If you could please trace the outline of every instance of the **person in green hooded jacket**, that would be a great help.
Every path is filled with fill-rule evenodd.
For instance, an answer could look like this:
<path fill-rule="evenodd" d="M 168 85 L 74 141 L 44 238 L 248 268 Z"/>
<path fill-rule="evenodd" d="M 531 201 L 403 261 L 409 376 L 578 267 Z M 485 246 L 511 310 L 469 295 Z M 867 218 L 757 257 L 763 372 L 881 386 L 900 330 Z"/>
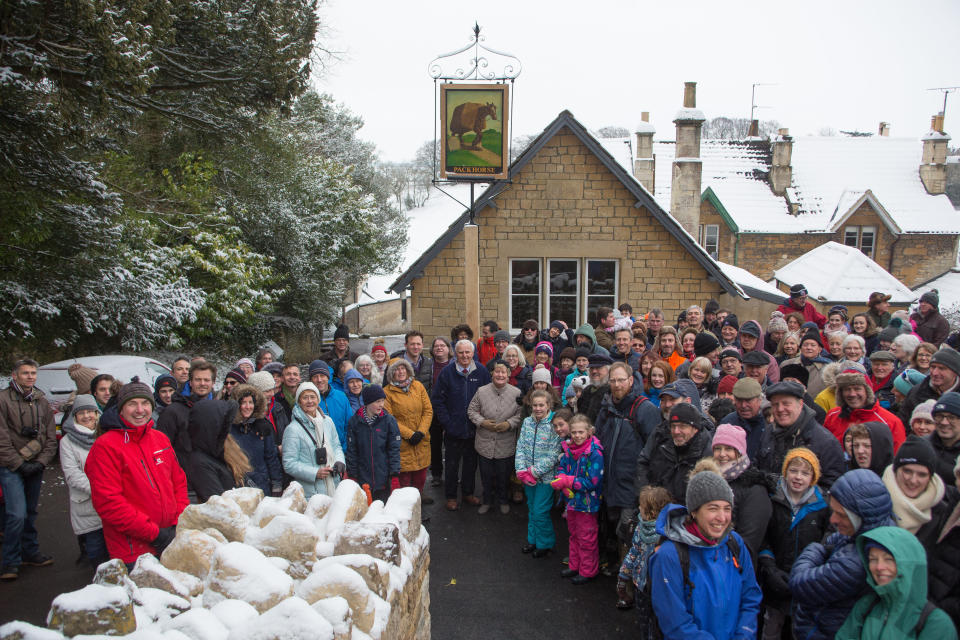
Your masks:
<path fill-rule="evenodd" d="M 872 591 L 860 598 L 835 636 L 836 640 L 899 640 L 907 638 L 922 640 L 957 640 L 957 632 L 950 617 L 941 609 L 928 607 L 926 618 L 918 632 L 918 627 L 927 605 L 927 560 L 924 548 L 913 534 L 899 527 L 883 526 L 859 535 L 856 542 L 863 564 L 868 567 L 867 582 Z"/>

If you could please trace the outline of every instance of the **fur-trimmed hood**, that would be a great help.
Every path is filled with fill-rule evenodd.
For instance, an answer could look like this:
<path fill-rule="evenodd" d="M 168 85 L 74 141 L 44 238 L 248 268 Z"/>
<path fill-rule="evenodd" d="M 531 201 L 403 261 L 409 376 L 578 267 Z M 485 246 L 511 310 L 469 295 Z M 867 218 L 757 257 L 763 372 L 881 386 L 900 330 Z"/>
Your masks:
<path fill-rule="evenodd" d="M 387 384 L 392 384 L 393 375 L 398 367 L 402 367 L 406 368 L 408 375 L 408 381 L 412 381 L 415 380 L 415 375 L 413 367 L 405 358 L 401 357 L 392 360 L 388 365 L 384 381 Z"/>
<path fill-rule="evenodd" d="M 872 408 L 876 403 L 876 397 L 870 385 L 866 380 L 864 374 L 858 373 L 839 373 L 835 374 L 836 395 L 837 406 L 841 408 L 841 414 L 848 415 L 852 409 L 844 402 L 842 391 L 844 388 L 859 385 L 864 387 L 866 391 L 866 402 L 863 408 Z"/>
<path fill-rule="evenodd" d="M 253 386 L 248 384 L 238 384 L 232 391 L 230 397 L 239 405 L 241 399 L 249 395 L 253 397 L 254 401 L 254 410 L 251 419 L 257 419 L 266 417 L 266 399 L 264 395 L 260 390 Z M 234 416 L 234 420 L 240 420 L 240 414 L 238 410 Z"/>

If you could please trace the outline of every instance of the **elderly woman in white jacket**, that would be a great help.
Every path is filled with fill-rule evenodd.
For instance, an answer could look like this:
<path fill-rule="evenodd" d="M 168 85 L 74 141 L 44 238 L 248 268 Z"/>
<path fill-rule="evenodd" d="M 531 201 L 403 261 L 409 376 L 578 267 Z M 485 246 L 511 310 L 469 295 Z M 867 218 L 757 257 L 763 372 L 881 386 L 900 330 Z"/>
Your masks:
<path fill-rule="evenodd" d="M 333 420 L 319 408 L 320 391 L 312 382 L 302 382 L 297 389 L 291 421 L 283 433 L 282 460 L 284 470 L 302 485 L 307 499 L 318 493 L 331 496 L 343 476 L 345 469 L 344 455 Z"/>
<path fill-rule="evenodd" d="M 97 403 L 92 395 L 85 394 L 76 396 L 69 416 L 64 419 L 61 429 L 63 434 L 60 444 L 61 465 L 68 488 L 70 500 L 70 517 L 72 529 L 77 536 L 82 550 L 82 556 L 93 568 L 109 559 L 100 519 L 91 501 L 90 483 L 84 470 L 87 455 L 95 439 L 100 413 Z"/>

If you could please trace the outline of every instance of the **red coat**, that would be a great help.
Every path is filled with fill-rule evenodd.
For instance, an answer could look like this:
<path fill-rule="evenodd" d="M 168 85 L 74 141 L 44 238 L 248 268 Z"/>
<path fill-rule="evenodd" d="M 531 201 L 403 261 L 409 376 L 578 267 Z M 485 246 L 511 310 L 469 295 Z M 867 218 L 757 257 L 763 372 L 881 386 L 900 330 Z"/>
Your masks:
<path fill-rule="evenodd" d="M 157 536 L 160 528 L 176 525 L 180 514 L 188 504 L 186 479 L 167 436 L 154 428 L 152 421 L 141 427 L 132 427 L 121 421 L 122 427 L 108 430 L 95 441 L 88 454 L 85 470 L 90 482 L 92 502 L 102 521 L 105 539 L 110 556 L 131 564 L 143 553 L 155 553 L 151 543 Z"/>
<path fill-rule="evenodd" d="M 886 424 L 892 432 L 894 454 L 906 438 L 904 427 L 900 419 L 894 414 L 880 406 L 879 402 L 875 402 L 873 407 L 852 410 L 850 417 L 845 418 L 841 415 L 842 407 L 836 407 L 829 411 L 823 425 L 843 444 L 844 433 L 850 425 L 869 422 L 880 422 Z"/>
<path fill-rule="evenodd" d="M 485 365 L 498 354 L 497 353 L 494 343 L 494 336 L 487 336 L 489 337 L 479 339 L 476 344 L 478 351 L 478 356 L 481 363 Z"/>
<path fill-rule="evenodd" d="M 811 321 L 817 324 L 818 328 L 823 329 L 828 319 L 823 314 L 819 313 L 811 303 L 806 302 L 803 308 L 799 309 L 793 306 L 789 297 L 778 308 L 777 310 L 784 314 L 784 316 L 797 312 L 802 313 L 805 321 Z"/>

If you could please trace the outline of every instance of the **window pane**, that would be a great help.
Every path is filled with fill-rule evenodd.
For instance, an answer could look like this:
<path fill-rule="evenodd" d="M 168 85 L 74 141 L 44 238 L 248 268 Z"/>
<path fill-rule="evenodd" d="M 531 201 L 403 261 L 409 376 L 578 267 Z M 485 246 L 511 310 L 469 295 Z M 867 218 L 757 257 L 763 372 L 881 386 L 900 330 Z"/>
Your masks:
<path fill-rule="evenodd" d="M 587 309 L 586 322 L 595 326 L 597 323 L 596 313 L 599 307 L 603 306 L 615 309 L 617 305 L 614 296 L 587 296 Z"/>
<path fill-rule="evenodd" d="M 872 257 L 874 248 L 874 231 L 873 227 L 864 227 L 861 232 L 861 251 L 868 256 Z"/>
<path fill-rule="evenodd" d="M 718 247 L 719 225 L 707 225 L 704 245 L 704 249 L 713 257 L 716 259 L 718 254 Z"/>
<path fill-rule="evenodd" d="M 533 294 L 539 296 L 540 290 L 540 260 L 513 260 L 511 270 L 511 294 Z"/>
<path fill-rule="evenodd" d="M 611 260 L 588 260 L 587 265 L 588 270 L 587 287 L 587 292 L 588 296 L 601 295 L 608 295 L 612 297 L 616 296 L 616 262 Z M 616 307 L 616 304 L 612 303 L 608 306 Z"/>
<path fill-rule="evenodd" d="M 849 227 L 845 229 L 844 242 L 845 246 L 851 246 L 856 247 L 859 245 L 858 238 L 859 235 L 857 227 Z"/>
<path fill-rule="evenodd" d="M 550 296 L 548 321 L 561 320 L 566 323 L 569 327 L 576 328 L 578 325 L 576 314 L 577 301 L 576 296 Z"/>
<path fill-rule="evenodd" d="M 578 265 L 577 261 L 571 260 L 552 260 L 549 262 L 550 276 L 550 294 L 561 294 L 576 295 L 578 290 L 577 287 L 577 269 Z"/>
<path fill-rule="evenodd" d="M 539 300 L 539 296 L 523 295 L 514 295 L 512 299 L 511 327 L 517 329 L 521 327 L 526 320 L 531 319 L 537 320 L 540 325 L 539 316 L 539 311 L 540 305 Z"/>

